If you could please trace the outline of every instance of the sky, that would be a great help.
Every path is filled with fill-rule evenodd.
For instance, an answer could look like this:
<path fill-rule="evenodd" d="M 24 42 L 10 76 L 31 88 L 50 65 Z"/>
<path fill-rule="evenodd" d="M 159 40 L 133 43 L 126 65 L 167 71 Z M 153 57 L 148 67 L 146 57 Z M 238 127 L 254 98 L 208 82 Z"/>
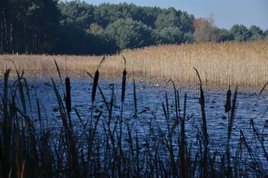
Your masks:
<path fill-rule="evenodd" d="M 248 27 L 248 28 L 252 25 L 256 25 L 260 27 L 264 30 L 268 30 L 268 0 L 83 0 L 91 4 L 97 5 L 103 3 L 111 3 L 116 4 L 125 2 L 129 3 L 133 3 L 137 5 L 144 6 L 154 6 L 166 8 L 171 7 L 184 11 L 194 15 L 197 18 L 201 17 L 206 18 L 212 16 L 217 27 L 229 29 L 235 24 L 242 24 Z"/>

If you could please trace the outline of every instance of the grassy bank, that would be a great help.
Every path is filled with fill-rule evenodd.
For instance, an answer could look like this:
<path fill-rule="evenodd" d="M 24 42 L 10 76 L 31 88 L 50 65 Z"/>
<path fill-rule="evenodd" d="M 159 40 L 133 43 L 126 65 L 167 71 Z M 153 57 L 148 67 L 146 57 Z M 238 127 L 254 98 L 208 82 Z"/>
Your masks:
<path fill-rule="evenodd" d="M 158 81 L 165 81 L 172 79 L 177 83 L 192 83 L 197 81 L 193 67 L 198 68 L 205 84 L 214 85 L 228 85 L 229 83 L 233 85 L 239 85 L 255 87 L 261 87 L 268 81 L 268 40 L 264 41 L 236 43 L 234 42 L 226 43 L 216 43 L 173 45 L 166 45 L 134 50 L 127 50 L 117 55 L 111 56 L 106 56 L 106 59 L 102 66 L 101 71 L 102 75 L 112 77 L 118 77 L 118 73 L 123 70 L 124 64 L 122 57 L 123 54 L 127 60 L 127 69 L 130 73 L 134 72 L 136 77 L 143 80 Z M 15 55 L 11 56 L 2 55 L 0 58 L 0 71 L 3 73 L 8 68 L 14 69 L 13 64 L 8 60 L 13 60 L 20 71 L 24 70 L 27 74 L 44 75 L 55 73 L 54 59 L 56 59 L 63 74 L 67 73 L 70 75 L 86 75 L 86 71 L 93 73 L 102 57 L 94 56 L 57 56 L 35 55 Z"/>

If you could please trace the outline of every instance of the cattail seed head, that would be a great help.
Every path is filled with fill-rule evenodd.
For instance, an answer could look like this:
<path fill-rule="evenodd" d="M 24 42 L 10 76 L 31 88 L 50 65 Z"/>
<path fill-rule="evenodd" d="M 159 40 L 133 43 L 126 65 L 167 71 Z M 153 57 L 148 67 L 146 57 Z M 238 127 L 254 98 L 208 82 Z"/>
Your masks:
<path fill-rule="evenodd" d="M 66 108 L 68 113 L 72 112 L 71 111 L 71 89 L 70 78 L 68 77 L 65 78 L 66 93 L 66 102 L 65 100 L 66 104 Z"/>
<path fill-rule="evenodd" d="M 122 85 L 121 98 L 121 102 L 124 102 L 125 97 L 126 83 L 126 78 L 127 74 L 126 69 L 124 69 L 123 74 L 122 81 Z"/>
<path fill-rule="evenodd" d="M 95 73 L 93 81 L 92 94 L 92 103 L 94 103 L 96 95 L 96 91 L 98 83 L 99 77 L 99 71 L 98 69 Z"/>

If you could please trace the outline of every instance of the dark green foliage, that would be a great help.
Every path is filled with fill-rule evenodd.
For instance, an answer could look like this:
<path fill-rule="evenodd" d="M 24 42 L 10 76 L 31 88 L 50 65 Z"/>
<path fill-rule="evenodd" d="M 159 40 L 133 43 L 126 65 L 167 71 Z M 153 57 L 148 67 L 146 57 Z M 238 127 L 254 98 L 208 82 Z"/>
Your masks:
<path fill-rule="evenodd" d="M 57 37 L 59 25 L 59 21 L 60 13 L 57 8 L 57 1 L 51 0 L 20 1 L 18 0 L 10 1 L 12 0 L 6 0 L 3 6 L 1 6 L 0 25 L 1 31 L 4 32 L 1 36 L 1 39 L 0 39 L 3 50 L 3 52 L 7 53 L 16 52 L 21 52 L 25 53 L 29 52 L 38 53 L 49 53 L 53 51 L 55 47 L 57 41 Z"/>
<path fill-rule="evenodd" d="M 194 30 L 193 25 L 192 23 L 194 19 L 195 19 L 193 15 L 189 15 L 188 13 L 183 11 L 183 12 L 180 13 L 180 23 L 179 27 L 181 30 L 182 31 L 186 33 L 193 32 Z"/>
<path fill-rule="evenodd" d="M 162 29 L 166 27 L 170 27 L 174 26 L 175 27 L 180 25 L 180 13 L 181 13 L 180 11 L 176 11 L 176 9 L 174 8 L 169 8 L 164 10 L 159 14 L 157 20 L 156 18 L 155 24 L 158 29 Z"/>
<path fill-rule="evenodd" d="M 251 38 L 249 39 L 254 40 L 259 40 L 263 39 L 263 32 L 261 28 L 255 25 L 253 25 L 249 28 L 249 32 L 251 33 Z"/>
<path fill-rule="evenodd" d="M 57 52 L 61 54 L 93 54 L 97 55 L 104 54 L 111 54 L 116 52 L 118 48 L 117 48 L 116 44 L 113 40 L 104 38 L 105 37 L 90 32 L 86 32 L 82 30 L 71 25 L 67 25 L 62 27 L 61 28 L 61 32 L 59 38 L 60 39 L 57 48 Z"/>
<path fill-rule="evenodd" d="M 137 48 L 149 45 L 152 43 L 151 38 L 151 29 L 144 24 L 140 22 L 135 21 L 129 18 L 127 19 L 120 19 L 109 25 L 107 27 L 104 32 L 104 35 L 112 40 L 116 41 L 117 46 L 121 49 L 130 48 Z"/>
<path fill-rule="evenodd" d="M 113 23 L 119 19 L 124 19 L 131 18 L 134 20 L 141 22 L 150 27 L 154 28 L 154 23 L 162 9 L 154 7 L 139 7 L 133 4 L 121 3 L 117 5 L 113 4 L 107 4 L 105 3 L 95 7 L 94 12 L 94 16 L 95 22 L 105 28 L 110 24 Z"/>
<path fill-rule="evenodd" d="M 251 35 L 250 31 L 248 30 L 246 26 L 242 25 L 239 25 L 237 24 L 233 26 L 230 30 L 231 34 L 232 32 L 233 38 L 236 41 L 245 41 L 250 39 Z"/>
<path fill-rule="evenodd" d="M 230 33 L 231 32 L 225 29 L 217 29 L 218 31 L 219 36 L 218 41 L 220 42 L 231 41 L 233 38 L 232 34 Z"/>
<path fill-rule="evenodd" d="M 268 38 L 268 30 L 265 30 L 264 33 L 263 33 L 265 38 Z"/>
<path fill-rule="evenodd" d="M 155 32 L 156 38 L 156 43 L 159 44 L 179 44 L 183 42 L 184 42 L 184 38 L 183 33 L 179 28 L 175 27 L 165 27 L 165 28 L 158 30 Z"/>
<path fill-rule="evenodd" d="M 60 2 L 58 6 L 62 14 L 60 22 L 63 25 L 72 25 L 79 28 L 80 29 L 84 29 L 89 28 L 89 25 L 94 22 L 94 6 L 92 5 L 90 5 L 84 2 L 74 1 L 70 1 L 72 2 L 65 2 L 67 3 Z"/>
<path fill-rule="evenodd" d="M 162 44 L 175 44 L 195 42 L 216 41 L 220 42 L 233 40 L 238 41 L 255 40 L 264 39 L 268 32 L 263 32 L 259 27 L 253 26 L 248 29 L 242 25 L 234 25 L 231 30 L 219 29 L 208 22 L 207 26 L 194 25 L 196 20 L 194 16 L 174 8 L 163 9 L 156 7 L 140 7 L 133 4 L 122 3 L 118 4 L 110 4 L 106 3 L 96 6 L 80 1 L 37 0 L 1 0 L 0 5 L 0 53 L 30 53 L 39 54 L 43 53 L 52 54 L 93 54 L 95 55 L 116 53 L 119 50 L 127 48 L 138 48 L 151 45 Z"/>
<path fill-rule="evenodd" d="M 155 7 L 138 7 L 134 5 L 133 4 L 132 12 L 132 16 L 133 20 L 139 21 L 150 27 L 155 28 L 155 22 L 158 16 L 158 15 L 162 10 L 162 9 Z"/>

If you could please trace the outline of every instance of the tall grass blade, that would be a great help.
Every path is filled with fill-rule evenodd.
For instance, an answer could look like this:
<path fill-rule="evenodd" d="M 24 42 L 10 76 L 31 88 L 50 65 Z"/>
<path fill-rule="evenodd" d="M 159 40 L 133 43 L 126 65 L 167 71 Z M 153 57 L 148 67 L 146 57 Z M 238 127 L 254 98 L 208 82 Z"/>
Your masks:
<path fill-rule="evenodd" d="M 255 173 L 263 174 L 263 173 L 265 174 L 261 176 L 263 177 L 266 173 L 265 172 L 261 166 L 258 160 L 258 158 L 254 153 L 254 151 L 247 140 L 245 136 L 243 131 L 241 129 L 240 131 L 240 135 L 243 142 L 246 147 L 247 150 L 250 156 L 251 161 L 254 163 L 254 167 L 251 167 L 254 169 Z"/>
<path fill-rule="evenodd" d="M 237 96 L 238 88 L 236 87 L 232 103 L 231 110 L 231 114 L 229 119 L 228 120 L 228 124 L 227 141 L 227 154 L 226 152 L 227 160 L 227 164 L 228 168 L 227 173 L 228 176 L 232 176 L 231 164 L 230 155 L 230 143 L 231 137 L 233 126 L 233 124 L 235 116 L 236 104 L 237 100 Z"/>
<path fill-rule="evenodd" d="M 93 79 L 92 94 L 92 99 L 91 97 L 92 101 L 92 106 L 95 100 L 96 94 L 96 90 L 98 85 L 99 75 L 99 69 L 101 65 L 105 59 L 105 57 L 103 57 L 98 66 Z"/>
<path fill-rule="evenodd" d="M 250 121 L 253 131 L 254 135 L 256 136 L 258 140 L 261 145 L 262 150 L 264 154 L 264 156 L 268 164 L 268 155 L 264 142 L 265 141 L 264 137 L 261 138 L 257 128 L 255 126 L 253 119 L 250 120 Z"/>
<path fill-rule="evenodd" d="M 24 70 L 20 76 L 20 74 L 14 62 L 15 61 L 11 61 L 13 64 L 14 65 L 17 76 L 18 87 L 20 99 L 23 109 L 24 113 L 26 114 L 27 109 L 26 107 L 26 103 L 24 93 L 23 85 L 21 80 L 22 80 L 24 74 Z"/>
<path fill-rule="evenodd" d="M 261 95 L 268 84 L 268 81 L 267 81 L 261 90 L 259 94 L 259 97 Z"/>
<path fill-rule="evenodd" d="M 10 126 L 11 121 L 9 117 L 10 113 L 9 112 L 8 106 L 9 107 L 8 99 L 9 87 L 9 77 L 11 70 L 9 69 L 7 69 L 4 74 L 4 92 L 2 100 L 3 106 L 3 114 L 1 122 L 1 130 L 2 134 L 0 138 L 0 162 L 2 169 L 1 173 L 3 178 L 6 177 L 8 177 L 10 169 L 11 170 L 12 169 L 10 163 L 11 165 L 10 161 L 11 161 L 9 157 L 10 155 L 10 150 L 11 144 L 10 146 L 11 140 L 11 135 L 10 130 L 11 124 Z"/>
<path fill-rule="evenodd" d="M 62 81 L 62 78 L 60 70 L 57 62 L 55 58 L 54 59 L 54 64 L 55 64 L 58 75 L 60 77 L 60 81 Z"/>
<path fill-rule="evenodd" d="M 3 103 L 4 109 L 3 107 L 4 113 L 4 118 L 5 118 L 9 117 L 6 115 L 8 115 L 7 110 L 8 112 L 7 106 L 8 108 L 8 88 L 9 88 L 8 84 L 8 80 L 10 73 L 10 71 L 12 70 L 8 69 L 7 70 L 4 74 L 4 92 L 3 99 Z"/>
<path fill-rule="evenodd" d="M 183 112 L 184 110 L 183 117 L 181 120 L 181 125 L 180 142 L 180 162 L 181 168 L 180 166 L 181 172 L 181 177 L 185 177 L 187 178 L 189 176 L 188 173 L 188 166 L 186 152 L 187 145 L 186 144 L 186 139 L 185 128 L 186 114 L 187 100 L 187 96 L 185 93 L 184 100 L 184 107 Z"/>

